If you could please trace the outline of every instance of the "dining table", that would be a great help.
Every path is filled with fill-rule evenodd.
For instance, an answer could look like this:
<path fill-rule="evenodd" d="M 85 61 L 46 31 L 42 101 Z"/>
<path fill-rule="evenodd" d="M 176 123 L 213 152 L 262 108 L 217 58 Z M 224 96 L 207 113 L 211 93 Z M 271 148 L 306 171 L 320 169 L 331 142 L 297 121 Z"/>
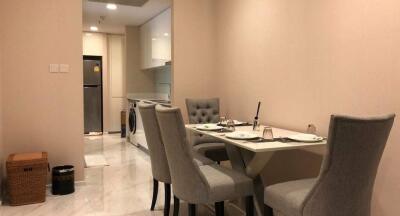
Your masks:
<path fill-rule="evenodd" d="M 303 133 L 290 130 L 273 127 L 271 127 L 275 139 L 271 140 L 263 140 L 262 135 L 264 126 L 261 125 L 259 130 L 253 130 L 253 126 L 248 125 L 238 126 L 235 127 L 235 132 L 239 132 L 252 133 L 261 139 L 249 140 L 244 140 L 234 139 L 227 137 L 227 134 L 232 132 L 224 128 L 220 130 L 199 130 L 199 124 L 188 124 L 185 126 L 188 131 L 213 137 L 226 145 L 226 149 L 233 169 L 242 173 L 253 179 L 254 196 L 254 203 L 257 215 L 263 215 L 264 193 L 264 186 L 261 177 L 261 173 L 276 151 L 290 150 L 307 149 L 314 148 L 319 146 L 324 147 L 327 143 L 326 138 L 316 142 L 304 142 L 288 139 L 292 135 L 298 135 Z"/>

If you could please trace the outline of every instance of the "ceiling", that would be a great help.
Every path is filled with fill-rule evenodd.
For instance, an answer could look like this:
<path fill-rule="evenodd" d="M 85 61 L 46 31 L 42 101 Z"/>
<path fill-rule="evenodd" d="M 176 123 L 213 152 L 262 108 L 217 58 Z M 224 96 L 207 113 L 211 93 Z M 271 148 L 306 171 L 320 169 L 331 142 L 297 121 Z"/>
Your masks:
<path fill-rule="evenodd" d="M 152 18 L 171 6 L 171 0 L 150 0 L 141 7 L 137 7 L 124 5 L 116 5 L 118 6 L 117 10 L 108 10 L 106 7 L 106 3 L 87 1 L 89 0 L 83 0 L 83 31 L 90 31 L 90 26 L 95 25 L 97 26 L 100 32 L 122 34 L 125 32 L 125 26 L 137 26 L 141 25 Z M 112 0 L 109 2 L 113 2 Z"/>

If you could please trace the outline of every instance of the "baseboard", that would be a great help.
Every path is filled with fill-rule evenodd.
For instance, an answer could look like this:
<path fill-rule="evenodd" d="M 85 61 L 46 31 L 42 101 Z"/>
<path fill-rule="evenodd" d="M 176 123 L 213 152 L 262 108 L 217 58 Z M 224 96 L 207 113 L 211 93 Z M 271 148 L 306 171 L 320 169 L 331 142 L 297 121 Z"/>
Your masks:
<path fill-rule="evenodd" d="M 75 182 L 75 186 L 78 185 L 84 185 L 86 182 L 83 180 L 79 181 L 75 181 L 74 184 Z M 46 186 L 47 188 L 51 188 L 51 184 L 49 183 L 50 184 L 46 184 Z"/>

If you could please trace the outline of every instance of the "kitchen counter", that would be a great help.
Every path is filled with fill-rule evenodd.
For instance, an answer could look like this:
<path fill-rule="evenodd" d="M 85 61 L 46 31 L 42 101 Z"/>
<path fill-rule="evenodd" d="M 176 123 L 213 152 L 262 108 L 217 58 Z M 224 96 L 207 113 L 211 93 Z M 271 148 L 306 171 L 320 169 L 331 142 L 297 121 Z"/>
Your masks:
<path fill-rule="evenodd" d="M 127 99 L 130 101 L 136 101 L 136 102 L 144 100 L 160 103 L 166 104 L 170 104 L 170 99 L 168 98 L 168 94 L 160 93 L 128 93 L 127 95 Z"/>

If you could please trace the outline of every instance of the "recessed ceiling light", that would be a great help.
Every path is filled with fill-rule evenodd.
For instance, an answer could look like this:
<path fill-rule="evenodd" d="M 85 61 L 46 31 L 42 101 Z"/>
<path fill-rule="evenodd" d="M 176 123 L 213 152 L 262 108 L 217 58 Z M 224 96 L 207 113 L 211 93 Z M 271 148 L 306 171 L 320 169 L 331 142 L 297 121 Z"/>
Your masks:
<path fill-rule="evenodd" d="M 91 26 L 90 29 L 92 31 L 98 31 L 98 27 L 96 26 Z"/>
<path fill-rule="evenodd" d="M 164 33 L 164 36 L 167 37 L 169 36 L 169 33 Z"/>
<path fill-rule="evenodd" d="M 108 3 L 106 7 L 108 8 L 106 9 L 112 10 L 116 10 L 117 9 L 117 5 L 116 4 Z"/>
<path fill-rule="evenodd" d="M 153 42 L 154 41 L 158 40 L 156 38 L 152 38 Z"/>

